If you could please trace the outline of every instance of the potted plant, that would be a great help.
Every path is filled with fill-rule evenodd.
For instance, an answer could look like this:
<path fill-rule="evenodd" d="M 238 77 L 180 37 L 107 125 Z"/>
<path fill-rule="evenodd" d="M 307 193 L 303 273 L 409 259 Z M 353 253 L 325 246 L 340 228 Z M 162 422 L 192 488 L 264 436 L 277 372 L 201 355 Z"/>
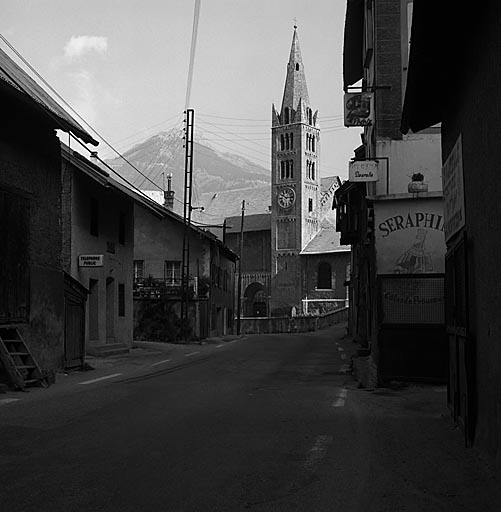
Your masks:
<path fill-rule="evenodd" d="M 424 180 L 424 175 L 421 173 L 414 173 L 411 177 L 411 181 L 408 185 L 408 192 L 411 193 L 428 192 L 428 184 Z"/>

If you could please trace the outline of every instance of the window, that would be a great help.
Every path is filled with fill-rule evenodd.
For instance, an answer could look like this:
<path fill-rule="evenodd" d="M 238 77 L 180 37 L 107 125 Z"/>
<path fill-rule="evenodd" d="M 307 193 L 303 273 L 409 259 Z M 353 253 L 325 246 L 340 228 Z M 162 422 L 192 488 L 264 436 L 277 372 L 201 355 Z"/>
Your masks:
<path fill-rule="evenodd" d="M 311 212 L 313 211 L 313 200 L 314 199 L 310 198 L 308 200 L 308 211 Z"/>
<path fill-rule="evenodd" d="M 317 284 L 317 289 L 332 289 L 332 276 L 331 265 L 326 262 L 321 262 L 318 267 Z"/>
<path fill-rule="evenodd" d="M 285 110 L 284 115 L 285 113 L 285 123 L 283 124 L 289 124 L 289 108 L 286 107 Z"/>
<path fill-rule="evenodd" d="M 140 279 L 144 277 L 144 260 L 134 260 L 133 264 L 134 278 L 135 279 Z"/>
<path fill-rule="evenodd" d="M 290 136 L 290 149 L 293 149 L 293 133 L 291 133 Z"/>
<path fill-rule="evenodd" d="M 310 109 L 308 109 L 308 116 L 309 124 L 311 125 L 313 124 L 312 115 L 312 110 Z"/>
<path fill-rule="evenodd" d="M 285 178 L 285 165 L 284 161 L 281 161 L 280 164 L 280 178 L 283 179 Z"/>
<path fill-rule="evenodd" d="M 290 169 L 289 167 L 289 163 L 288 159 L 285 163 L 285 169 L 286 167 L 285 176 L 287 178 L 289 178 Z"/>
<path fill-rule="evenodd" d="M 315 136 L 311 136 L 311 149 L 314 153 L 315 151 Z"/>
<path fill-rule="evenodd" d="M 181 261 L 165 261 L 165 265 L 164 276 L 167 284 L 181 284 Z"/>
<path fill-rule="evenodd" d="M 119 283 L 118 288 L 118 316 L 124 317 L 125 315 L 125 284 L 121 283 Z"/>
<path fill-rule="evenodd" d="M 99 204 L 96 198 L 91 198 L 90 213 L 90 234 L 94 236 L 99 236 Z"/>
<path fill-rule="evenodd" d="M 285 137 L 285 142 L 286 150 L 290 149 L 289 148 L 289 134 L 286 134 Z"/>
<path fill-rule="evenodd" d="M 119 216 L 119 220 L 118 237 L 119 244 L 124 245 L 125 245 L 125 224 L 126 217 L 124 213 L 120 212 Z"/>
<path fill-rule="evenodd" d="M 296 71 L 299 71 L 299 65 L 300 64 L 296 63 Z"/>
<path fill-rule="evenodd" d="M 282 133 L 280 136 L 280 149 L 283 151 L 285 147 L 284 136 Z"/>
<path fill-rule="evenodd" d="M 313 162 L 311 162 L 311 179 L 314 180 L 315 180 L 315 163 Z"/>
<path fill-rule="evenodd" d="M 290 164 L 290 178 L 293 178 L 293 162 L 291 159 Z"/>

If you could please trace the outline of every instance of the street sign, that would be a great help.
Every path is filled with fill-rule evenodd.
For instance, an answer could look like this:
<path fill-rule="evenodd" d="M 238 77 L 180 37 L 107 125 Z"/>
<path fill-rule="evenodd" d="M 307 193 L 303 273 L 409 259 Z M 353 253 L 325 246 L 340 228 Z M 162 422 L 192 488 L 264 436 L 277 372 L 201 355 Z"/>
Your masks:
<path fill-rule="evenodd" d="M 104 259 L 104 255 L 80 255 L 79 258 L 78 263 L 79 267 L 102 267 L 103 265 Z"/>

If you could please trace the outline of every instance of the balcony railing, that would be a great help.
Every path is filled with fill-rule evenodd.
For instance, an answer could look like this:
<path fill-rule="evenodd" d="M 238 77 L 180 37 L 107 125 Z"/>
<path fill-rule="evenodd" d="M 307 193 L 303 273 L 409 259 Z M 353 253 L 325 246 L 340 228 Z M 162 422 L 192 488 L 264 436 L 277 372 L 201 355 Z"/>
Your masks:
<path fill-rule="evenodd" d="M 149 277 L 145 278 L 134 278 L 133 285 L 133 298 L 155 298 L 159 299 L 163 297 L 180 297 L 182 293 L 182 284 L 180 278 L 158 278 Z M 189 279 L 188 289 L 188 293 L 194 297 L 196 297 L 198 292 L 198 279 L 195 277 Z"/>

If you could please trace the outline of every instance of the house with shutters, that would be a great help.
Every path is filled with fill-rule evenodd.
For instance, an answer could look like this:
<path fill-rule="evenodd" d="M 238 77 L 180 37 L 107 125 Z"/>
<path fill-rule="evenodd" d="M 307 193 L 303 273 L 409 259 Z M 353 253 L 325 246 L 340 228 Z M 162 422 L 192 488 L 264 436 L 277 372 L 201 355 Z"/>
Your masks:
<path fill-rule="evenodd" d="M 0 94 L 3 121 L 0 127 L 0 231 L 2 242 L 0 253 L 0 338 L 11 337 L 14 331 L 21 336 L 42 370 L 53 371 L 65 365 L 65 280 L 61 260 L 62 244 L 61 199 L 61 151 L 56 129 L 69 133 L 86 143 L 94 145 L 99 144 L 4 52 L 0 49 Z"/>

